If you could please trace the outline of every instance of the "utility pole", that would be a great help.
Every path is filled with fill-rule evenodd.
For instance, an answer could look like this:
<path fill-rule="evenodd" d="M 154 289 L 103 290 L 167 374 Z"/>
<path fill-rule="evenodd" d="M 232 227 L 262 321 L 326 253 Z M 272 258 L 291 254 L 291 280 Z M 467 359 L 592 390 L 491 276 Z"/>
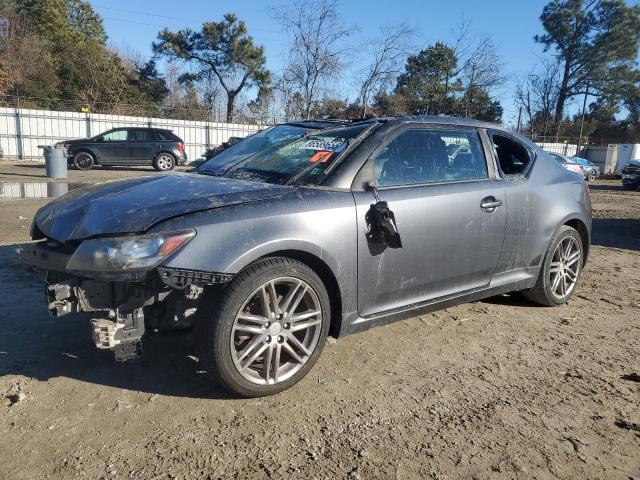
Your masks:
<path fill-rule="evenodd" d="M 517 123 L 517 127 L 516 131 L 519 133 L 521 133 L 521 122 L 522 110 L 522 106 L 519 107 Z"/>
<path fill-rule="evenodd" d="M 584 124 L 586 105 L 588 95 L 589 85 L 590 84 L 587 84 L 584 96 L 582 112 L 579 136 L 577 146 L 576 156 L 578 156 L 580 152 L 582 137 Z"/>

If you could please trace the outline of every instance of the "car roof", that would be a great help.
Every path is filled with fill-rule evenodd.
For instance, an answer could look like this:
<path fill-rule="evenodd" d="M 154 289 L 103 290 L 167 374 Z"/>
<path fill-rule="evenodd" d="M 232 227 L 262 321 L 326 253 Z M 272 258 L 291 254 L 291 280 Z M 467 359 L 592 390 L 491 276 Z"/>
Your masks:
<path fill-rule="evenodd" d="M 154 131 L 169 132 L 173 132 L 173 130 L 172 129 L 162 128 L 153 127 L 133 126 L 122 126 L 120 127 L 114 127 L 105 131 L 120 130 L 147 130 Z"/>
<path fill-rule="evenodd" d="M 394 123 L 417 123 L 442 124 L 460 126 L 469 126 L 499 130 L 511 133 L 506 128 L 501 125 L 473 119 L 458 117 L 439 115 L 407 115 L 403 116 L 381 117 L 368 119 L 357 123 L 376 121 Z"/>
<path fill-rule="evenodd" d="M 298 126 L 298 127 L 314 129 L 323 129 L 335 127 L 346 126 L 353 124 L 351 121 L 338 119 L 311 119 L 309 120 L 297 120 L 286 122 L 285 125 Z"/>

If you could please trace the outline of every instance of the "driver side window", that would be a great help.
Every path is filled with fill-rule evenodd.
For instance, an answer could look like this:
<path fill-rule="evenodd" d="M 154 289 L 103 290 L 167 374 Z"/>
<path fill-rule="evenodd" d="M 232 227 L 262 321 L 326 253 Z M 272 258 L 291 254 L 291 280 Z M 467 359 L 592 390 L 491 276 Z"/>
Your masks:
<path fill-rule="evenodd" d="M 101 139 L 104 142 L 123 142 L 127 140 L 127 130 L 114 130 L 103 135 Z"/>
<path fill-rule="evenodd" d="M 374 158 L 374 169 L 377 186 L 397 186 L 474 180 L 488 178 L 487 165 L 478 134 L 472 130 L 460 130 L 416 128 L 404 131 L 388 143 Z"/>

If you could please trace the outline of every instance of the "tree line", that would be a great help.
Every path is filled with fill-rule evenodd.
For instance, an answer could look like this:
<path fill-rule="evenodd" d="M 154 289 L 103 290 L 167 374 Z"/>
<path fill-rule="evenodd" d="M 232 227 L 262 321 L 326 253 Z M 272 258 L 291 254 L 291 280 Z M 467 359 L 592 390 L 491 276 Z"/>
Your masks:
<path fill-rule="evenodd" d="M 373 116 L 418 114 L 459 116 L 494 122 L 504 121 L 500 94 L 513 84 L 520 130 L 534 137 L 590 136 L 640 142 L 640 73 L 636 62 L 640 37 L 640 7 L 626 5 L 624 0 L 551 0 L 540 14 L 541 33 L 531 40 L 543 46 L 544 54 L 531 70 L 515 78 L 505 75 L 505 65 L 490 35 L 472 35 L 470 23 L 460 23 L 449 41 L 438 41 L 420 48 L 416 46 L 417 31 L 406 24 L 388 25 L 358 41 L 355 27 L 346 23 L 335 0 L 303 0 L 270 9 L 269 13 L 287 41 L 285 68 L 274 73 L 267 68 L 265 49 L 254 41 L 245 23 L 231 12 L 218 21 L 205 21 L 199 29 L 161 30 L 152 44 L 153 54 L 150 58 L 109 46 L 101 17 L 86 0 L 0 0 L 0 99 L 6 104 L 19 98 L 22 106 L 54 109 L 85 108 L 95 112 L 246 122 L 263 122 L 322 117 L 357 119 Z M 162 74 L 158 67 L 160 59 L 164 60 Z"/>

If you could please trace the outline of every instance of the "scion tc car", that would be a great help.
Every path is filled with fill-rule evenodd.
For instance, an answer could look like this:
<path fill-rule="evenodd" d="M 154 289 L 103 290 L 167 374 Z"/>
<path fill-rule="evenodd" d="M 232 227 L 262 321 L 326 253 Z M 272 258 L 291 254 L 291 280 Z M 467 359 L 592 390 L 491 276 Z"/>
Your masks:
<path fill-rule="evenodd" d="M 69 154 L 69 163 L 82 170 L 89 170 L 96 165 L 111 166 L 133 166 L 152 165 L 157 171 L 166 171 L 173 170 L 175 166 L 184 164 L 187 160 L 184 142 L 170 130 L 154 128 L 116 128 L 87 139 L 62 140 L 55 146 L 67 149 Z"/>
<path fill-rule="evenodd" d="M 202 362 L 212 377 L 226 388 L 243 396 L 269 395 L 292 386 L 308 373 L 321 353 L 328 335 L 338 337 L 424 312 L 507 292 L 523 292 L 528 299 L 546 306 L 563 305 L 575 292 L 591 243 L 591 210 L 588 192 L 581 175 L 566 170 L 532 142 L 492 124 L 439 117 L 407 117 L 376 120 L 319 131 L 239 158 L 225 166 L 205 163 L 195 172 L 128 179 L 75 190 L 38 210 L 32 228 L 33 243 L 25 246 L 21 255 L 29 263 L 47 271 L 48 308 L 55 316 L 77 311 L 90 312 L 95 346 L 113 350 L 118 361 L 140 356 L 144 331 L 194 324 Z"/>

